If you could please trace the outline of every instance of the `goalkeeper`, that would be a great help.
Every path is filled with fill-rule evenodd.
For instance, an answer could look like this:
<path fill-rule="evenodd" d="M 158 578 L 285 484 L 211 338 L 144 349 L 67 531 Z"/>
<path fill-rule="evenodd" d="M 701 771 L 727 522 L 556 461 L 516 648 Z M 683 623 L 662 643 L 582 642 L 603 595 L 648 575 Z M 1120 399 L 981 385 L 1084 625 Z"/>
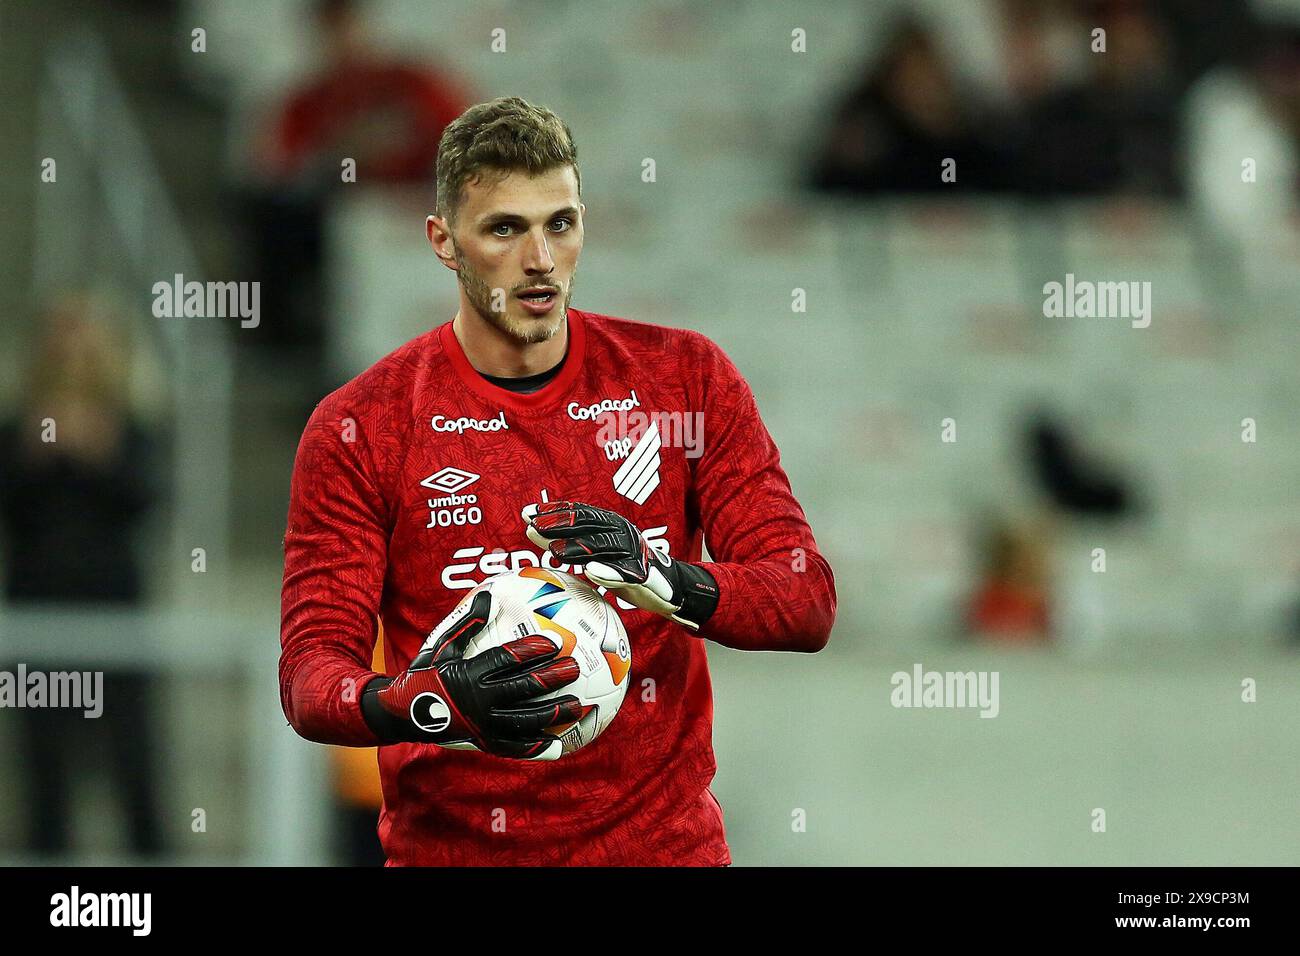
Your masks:
<path fill-rule="evenodd" d="M 719 346 L 695 331 L 626 320 L 571 307 L 574 277 L 585 234 L 579 169 L 570 131 L 554 114 L 514 97 L 473 107 L 447 127 L 439 147 L 436 208 L 425 224 L 434 259 L 456 276 L 460 304 L 455 316 L 400 347 L 318 404 L 301 438 L 293 472 L 286 531 L 279 677 L 283 709 L 295 731 L 314 742 L 378 747 L 384 801 L 377 828 L 390 865 L 633 864 L 723 865 L 730 862 L 721 808 L 713 796 L 712 697 L 706 643 L 746 650 L 817 651 L 827 644 L 836 613 L 835 584 L 744 378 Z M 617 606 L 633 646 L 632 684 L 617 717 L 595 742 L 559 760 L 548 728 L 574 718 L 578 701 L 562 692 L 577 676 L 573 661 L 557 660 L 551 642 L 527 635 L 467 660 L 463 649 L 493 615 L 490 597 L 460 604 L 465 592 L 493 575 L 530 564 L 582 574 Z M 382 674 L 369 666 L 380 621 L 386 640 Z"/>

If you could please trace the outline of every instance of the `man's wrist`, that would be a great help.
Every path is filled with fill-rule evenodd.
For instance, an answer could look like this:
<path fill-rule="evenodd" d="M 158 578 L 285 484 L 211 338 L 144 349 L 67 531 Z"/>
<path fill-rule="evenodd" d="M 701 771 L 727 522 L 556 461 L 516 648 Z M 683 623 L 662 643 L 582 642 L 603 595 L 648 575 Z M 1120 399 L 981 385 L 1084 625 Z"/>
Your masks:
<path fill-rule="evenodd" d="M 672 617 L 695 631 L 701 629 L 717 608 L 720 596 L 719 584 L 705 566 L 674 561 L 678 587 L 681 591 L 682 604 Z"/>
<path fill-rule="evenodd" d="M 379 700 L 378 694 L 392 683 L 392 677 L 377 676 L 366 684 L 361 693 L 360 702 L 363 719 L 382 744 L 409 742 L 414 739 L 413 725 L 390 712 Z"/>

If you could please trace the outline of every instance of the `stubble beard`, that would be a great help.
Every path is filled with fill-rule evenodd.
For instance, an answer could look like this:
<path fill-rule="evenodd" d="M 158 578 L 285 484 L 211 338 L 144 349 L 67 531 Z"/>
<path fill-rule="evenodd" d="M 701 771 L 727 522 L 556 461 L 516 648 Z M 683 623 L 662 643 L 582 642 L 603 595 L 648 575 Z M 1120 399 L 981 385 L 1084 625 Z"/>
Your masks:
<path fill-rule="evenodd" d="M 480 317 L 506 335 L 523 344 L 530 344 L 549 340 L 563 327 L 573 292 L 573 275 L 569 278 L 562 306 L 549 315 L 524 319 L 515 318 L 509 314 L 509 304 L 514 295 L 506 293 L 506 312 L 497 312 L 492 309 L 493 291 L 457 249 L 456 254 L 459 281 L 471 306 Z"/>

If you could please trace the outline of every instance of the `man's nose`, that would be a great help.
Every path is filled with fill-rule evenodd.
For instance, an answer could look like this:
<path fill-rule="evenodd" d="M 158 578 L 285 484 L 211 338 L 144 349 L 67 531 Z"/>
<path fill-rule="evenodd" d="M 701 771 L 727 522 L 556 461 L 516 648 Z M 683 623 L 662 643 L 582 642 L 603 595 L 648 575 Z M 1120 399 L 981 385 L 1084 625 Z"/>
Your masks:
<path fill-rule="evenodd" d="M 529 233 L 529 238 L 525 248 L 523 267 L 526 273 L 530 275 L 542 275 L 550 273 L 554 268 L 554 261 L 550 253 L 545 233 Z"/>

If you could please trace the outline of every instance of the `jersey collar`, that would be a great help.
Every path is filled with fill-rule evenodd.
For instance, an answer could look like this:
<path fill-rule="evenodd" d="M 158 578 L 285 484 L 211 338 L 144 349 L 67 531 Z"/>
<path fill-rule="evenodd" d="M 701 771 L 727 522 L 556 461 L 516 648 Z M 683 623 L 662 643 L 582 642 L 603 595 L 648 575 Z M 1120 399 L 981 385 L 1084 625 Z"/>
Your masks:
<path fill-rule="evenodd" d="M 447 322 L 438 329 L 441 345 L 455 372 L 465 386 L 495 407 L 526 413 L 547 410 L 568 393 L 579 375 L 584 364 L 586 343 L 586 313 L 569 307 L 566 318 L 569 340 L 567 357 L 559 374 L 542 388 L 532 393 L 524 394 L 513 392 L 489 382 L 471 364 L 454 332 L 452 320 Z"/>

